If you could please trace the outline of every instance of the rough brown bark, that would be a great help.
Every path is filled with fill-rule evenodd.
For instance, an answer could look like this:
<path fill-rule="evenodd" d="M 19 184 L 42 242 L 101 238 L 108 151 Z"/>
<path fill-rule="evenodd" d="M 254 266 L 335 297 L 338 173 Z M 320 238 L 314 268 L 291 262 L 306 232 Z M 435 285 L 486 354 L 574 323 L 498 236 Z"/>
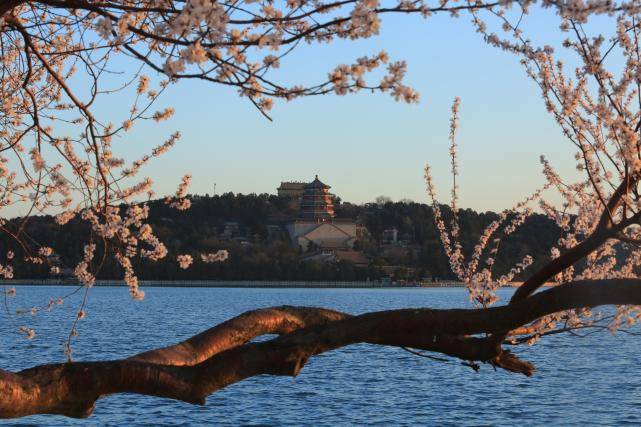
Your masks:
<path fill-rule="evenodd" d="M 336 311 L 318 308 L 292 307 L 274 307 L 247 312 L 227 321 L 173 346 L 152 350 L 133 356 L 128 359 L 166 365 L 180 366 L 187 365 L 191 366 L 199 363 L 218 353 L 243 344 L 258 336 L 269 334 L 286 334 L 302 328 L 321 325 L 351 317 L 350 315 Z"/>
<path fill-rule="evenodd" d="M 124 360 L 43 365 L 16 373 L 0 371 L 0 417 L 6 418 L 45 413 L 82 417 L 90 416 L 97 399 L 107 394 L 128 392 L 171 398 L 202 405 L 206 396 L 230 384 L 261 374 L 296 376 L 310 357 L 334 349 L 357 343 L 410 347 L 438 352 L 466 360 L 490 362 L 512 371 L 531 374 L 533 367 L 488 340 L 472 336 L 514 329 L 542 316 L 567 309 L 612 304 L 641 304 L 641 280 L 617 278 L 617 280 L 577 282 L 543 291 L 523 301 L 504 306 L 485 309 L 464 309 L 436 310 L 423 308 L 376 312 L 353 316 L 331 310 L 303 307 L 277 307 L 245 313 L 177 345 L 140 354 Z M 276 338 L 264 342 L 248 343 L 255 336 L 272 333 L 282 334 Z"/>

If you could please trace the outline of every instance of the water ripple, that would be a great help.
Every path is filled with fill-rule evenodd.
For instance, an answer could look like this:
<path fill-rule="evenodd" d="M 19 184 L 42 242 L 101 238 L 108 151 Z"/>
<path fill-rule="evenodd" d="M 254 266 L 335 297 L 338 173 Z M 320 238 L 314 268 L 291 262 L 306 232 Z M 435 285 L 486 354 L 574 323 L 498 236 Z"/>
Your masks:
<path fill-rule="evenodd" d="M 358 344 L 313 358 L 296 379 L 262 376 L 229 387 L 209 397 L 204 408 L 168 400 L 135 395 L 109 396 L 99 401 L 94 415 L 87 420 L 37 416 L 11 421 L 8 425 L 86 426 L 211 425 L 312 425 L 316 426 L 383 425 L 493 426 L 498 425 L 641 425 L 641 380 L 637 373 L 641 360 L 641 340 L 601 334 L 582 339 L 558 336 L 549 338 L 537 346 L 517 350 L 520 355 L 536 364 L 538 371 L 534 378 L 527 378 L 485 367 L 478 374 L 456 361 L 440 363 L 413 356 L 398 349 Z M 322 306 L 354 313 L 404 307 L 464 307 L 467 299 L 462 289 L 186 289 L 156 288 L 147 290 L 147 299 L 142 303 L 131 302 L 124 288 L 96 288 L 91 291 L 86 320 L 81 321 L 80 334 L 74 345 L 76 360 L 89 360 L 118 358 L 181 340 L 245 310 L 281 304 Z M 37 338 L 30 342 L 12 332 L 5 313 L 0 314 L 0 366 L 13 370 L 64 359 L 62 347 L 77 305 L 77 299 L 49 313 L 23 319 L 37 330 Z M 26 307 L 45 302 L 63 292 L 53 288 L 19 287 L 16 302 Z"/>

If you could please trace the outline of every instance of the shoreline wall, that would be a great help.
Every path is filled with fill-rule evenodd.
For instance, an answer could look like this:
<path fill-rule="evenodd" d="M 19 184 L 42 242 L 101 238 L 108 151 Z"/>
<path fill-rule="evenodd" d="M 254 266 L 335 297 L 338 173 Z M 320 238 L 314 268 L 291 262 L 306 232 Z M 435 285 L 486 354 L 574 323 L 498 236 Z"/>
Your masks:
<path fill-rule="evenodd" d="M 464 287 L 463 282 L 449 281 L 436 282 L 400 283 L 391 283 L 367 281 L 338 281 L 334 282 L 312 281 L 234 281 L 212 280 L 143 280 L 138 283 L 142 287 L 183 287 L 187 288 L 196 287 L 241 288 L 416 288 L 421 287 L 432 288 L 455 287 Z M 52 279 L 16 279 L 14 280 L 0 280 L 0 285 L 9 286 L 80 286 L 75 282 Z M 124 281 L 114 280 L 98 280 L 94 286 L 101 287 L 108 287 L 125 286 Z"/>

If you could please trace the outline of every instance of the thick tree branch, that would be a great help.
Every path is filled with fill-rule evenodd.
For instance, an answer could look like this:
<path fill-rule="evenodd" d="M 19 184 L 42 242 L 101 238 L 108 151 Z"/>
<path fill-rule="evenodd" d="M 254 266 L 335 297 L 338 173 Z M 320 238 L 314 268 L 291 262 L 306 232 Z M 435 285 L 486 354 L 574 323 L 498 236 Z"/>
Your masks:
<path fill-rule="evenodd" d="M 191 366 L 199 363 L 218 353 L 243 344 L 258 336 L 269 334 L 286 334 L 302 328 L 322 325 L 352 317 L 347 314 L 327 309 L 300 307 L 290 307 L 285 306 L 257 310 L 248 312 L 227 321 L 176 345 L 149 351 L 134 356 L 128 359 L 166 365 L 180 366 L 185 365 Z"/>
<path fill-rule="evenodd" d="M 246 313 L 175 346 L 146 353 L 125 360 L 98 362 L 78 362 L 40 366 L 17 373 L 0 371 L 0 417 L 17 417 L 40 413 L 51 413 L 77 417 L 90 415 L 97 399 L 106 394 L 130 392 L 176 399 L 191 403 L 203 403 L 206 396 L 233 383 L 258 375 L 296 375 L 311 356 L 349 345 L 359 343 L 409 347 L 438 352 L 463 359 L 489 362 L 508 370 L 530 374 L 534 368 L 487 339 L 472 336 L 513 329 L 549 314 L 574 308 L 591 307 L 607 304 L 641 304 L 641 279 L 614 279 L 613 280 L 576 282 L 540 292 L 525 300 L 504 306 L 484 309 L 407 309 L 368 313 L 354 317 L 326 309 L 290 307 L 264 309 Z M 285 335 L 264 342 L 246 343 L 251 337 L 266 333 L 281 333 Z M 199 351 L 212 356 L 204 358 Z"/>
<path fill-rule="evenodd" d="M 570 249 L 559 257 L 554 259 L 543 266 L 531 276 L 516 290 L 511 299 L 511 302 L 517 302 L 522 300 L 533 294 L 548 280 L 588 255 L 594 251 L 609 239 L 617 237 L 623 230 L 639 221 L 639 213 L 629 218 L 628 218 L 613 226 L 600 225 L 594 233 L 574 247 Z"/>
<path fill-rule="evenodd" d="M 0 17 L 4 17 L 4 15 L 9 13 L 16 7 L 24 3 L 26 3 L 26 0 L 6 0 L 0 3 Z"/>

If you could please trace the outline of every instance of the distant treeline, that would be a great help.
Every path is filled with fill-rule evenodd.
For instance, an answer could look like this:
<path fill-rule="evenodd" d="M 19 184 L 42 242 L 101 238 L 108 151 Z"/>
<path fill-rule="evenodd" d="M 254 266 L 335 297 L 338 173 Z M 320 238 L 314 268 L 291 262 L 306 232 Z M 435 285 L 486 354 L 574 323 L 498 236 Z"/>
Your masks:
<path fill-rule="evenodd" d="M 339 218 L 353 218 L 363 223 L 370 234 L 356 243 L 356 249 L 362 251 L 371 261 L 367 268 L 357 267 L 346 262 L 300 262 L 301 250 L 292 245 L 283 226 L 286 221 L 296 216 L 296 207 L 289 199 L 267 194 L 226 194 L 211 196 L 191 196 L 192 207 L 186 211 L 179 211 L 168 206 L 161 199 L 149 202 L 151 223 L 157 235 L 167 246 L 170 254 L 159 263 L 137 258 L 136 272 L 141 280 L 338 280 L 342 281 L 375 280 L 385 276 L 410 280 L 423 278 L 454 279 L 440 242 L 431 207 L 425 204 L 409 202 L 358 205 L 338 201 L 335 210 Z M 56 251 L 61 267 L 73 268 L 81 257 L 84 245 L 92 238 L 88 225 L 78 217 L 63 226 L 57 225 L 52 216 L 35 216 L 28 219 L 22 230 L 22 242 L 29 246 L 50 246 Z M 549 249 L 560 236 L 560 229 L 545 216 L 536 214 L 527 219 L 524 225 L 502 242 L 493 269 L 499 273 L 506 271 L 528 254 L 534 257 L 535 265 L 549 259 Z M 499 217 L 495 212 L 476 213 L 468 208 L 458 212 L 462 244 L 467 254 L 471 252 L 484 228 Z M 25 262 L 23 249 L 9 236 L 1 234 L 0 246 L 16 253 L 15 264 L 16 278 L 51 278 L 48 267 Z M 231 258 L 223 263 L 206 264 L 198 261 L 198 254 L 227 248 Z M 107 257 L 99 273 L 100 279 L 120 279 L 123 272 L 112 258 Z M 192 254 L 197 261 L 187 270 L 180 269 L 176 260 L 177 254 Z M 16 231 L 19 222 L 18 218 L 5 224 L 5 228 Z M 389 231 L 392 227 L 397 230 L 397 243 L 389 242 Z M 451 211 L 443 206 L 445 221 L 451 220 Z M 228 232 L 230 223 L 234 225 L 234 235 Z M 94 237 L 97 247 L 100 254 L 101 242 Z"/>

